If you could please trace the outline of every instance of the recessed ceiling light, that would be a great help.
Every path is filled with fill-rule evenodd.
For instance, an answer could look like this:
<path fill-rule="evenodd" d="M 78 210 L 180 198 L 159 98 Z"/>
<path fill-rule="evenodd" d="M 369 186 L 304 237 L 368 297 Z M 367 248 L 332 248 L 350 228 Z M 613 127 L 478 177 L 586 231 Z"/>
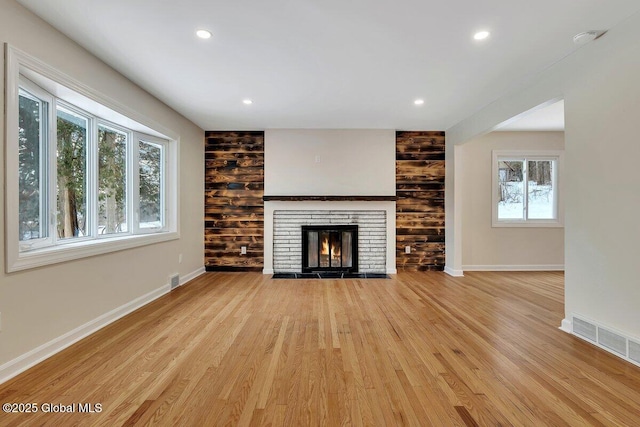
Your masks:
<path fill-rule="evenodd" d="M 480 31 L 476 33 L 475 33 L 473 37 L 476 40 L 483 40 L 489 37 L 490 33 L 487 31 Z"/>
<path fill-rule="evenodd" d="M 196 35 L 200 38 L 204 39 L 208 39 L 211 38 L 212 35 L 210 31 L 202 29 L 198 29 L 197 31 L 196 29 Z"/>
<path fill-rule="evenodd" d="M 415 101 L 414 99 L 414 104 L 418 106 L 421 105 L 423 105 L 425 101 L 422 99 L 416 99 Z"/>
<path fill-rule="evenodd" d="M 253 101 L 251 99 L 245 99 L 242 101 L 245 105 L 249 105 L 253 104 Z"/>

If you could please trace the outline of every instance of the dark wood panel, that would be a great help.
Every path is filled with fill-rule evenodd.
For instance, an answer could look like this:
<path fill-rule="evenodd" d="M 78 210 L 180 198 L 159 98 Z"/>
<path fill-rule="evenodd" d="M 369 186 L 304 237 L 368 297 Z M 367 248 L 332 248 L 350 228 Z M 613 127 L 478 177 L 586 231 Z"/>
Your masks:
<path fill-rule="evenodd" d="M 264 226 L 262 221 L 241 221 L 231 220 L 227 221 L 215 220 L 213 221 L 205 221 L 205 224 L 211 226 L 211 228 L 235 228 L 239 227 L 244 228 L 256 228 L 263 231 Z"/>
<path fill-rule="evenodd" d="M 212 197 L 206 199 L 206 203 L 208 207 L 218 206 L 247 207 L 245 208 L 256 207 L 262 207 L 263 203 L 262 198 L 252 197 L 235 198 L 229 197 Z"/>
<path fill-rule="evenodd" d="M 216 228 L 212 227 L 210 221 L 205 221 L 205 240 L 209 236 L 263 236 L 263 230 L 257 229 L 249 229 L 227 228 Z"/>
<path fill-rule="evenodd" d="M 223 266 L 207 265 L 205 269 L 208 272 L 262 272 L 263 267 L 253 267 L 231 266 Z"/>
<path fill-rule="evenodd" d="M 220 160 L 227 160 L 231 161 L 238 160 L 255 160 L 259 161 L 264 159 L 264 152 L 248 153 L 229 152 L 221 151 L 206 151 L 205 154 L 205 161 Z"/>
<path fill-rule="evenodd" d="M 206 148 L 210 151 L 222 152 L 245 153 L 255 153 L 253 154 L 263 153 L 262 145 L 248 144 L 239 143 L 237 144 L 219 144 L 214 146 L 213 144 L 206 144 Z"/>
<path fill-rule="evenodd" d="M 205 206 L 205 213 L 207 214 L 220 215 L 220 218 L 238 218 L 239 221 L 242 221 L 241 217 L 252 216 L 256 218 L 262 218 L 264 211 L 264 207 L 262 206 L 259 207 L 255 206 L 249 209 L 243 206 L 239 207 L 235 206 L 227 206 L 222 210 L 217 206 Z"/>
<path fill-rule="evenodd" d="M 445 196 L 444 188 L 441 190 L 430 190 L 422 191 L 418 190 L 414 191 L 407 191 L 397 190 L 395 195 L 399 198 L 417 198 L 433 200 L 444 200 Z"/>
<path fill-rule="evenodd" d="M 229 197 L 233 198 L 240 197 L 244 197 L 263 198 L 263 190 L 235 189 L 214 189 L 212 190 L 205 190 L 205 197 Z"/>
<path fill-rule="evenodd" d="M 397 244 L 403 247 L 408 244 L 413 248 L 419 247 L 421 244 L 436 245 L 440 244 L 444 245 L 444 239 L 440 242 L 429 241 L 430 236 L 426 235 L 410 235 L 397 235 Z"/>
<path fill-rule="evenodd" d="M 407 153 L 396 153 L 396 160 L 440 160 L 445 151 L 433 151 L 431 152 Z"/>
<path fill-rule="evenodd" d="M 445 170 L 445 133 L 440 131 L 426 132 L 399 132 L 396 135 L 396 255 L 398 269 L 415 271 L 442 270 L 444 266 L 444 192 Z M 404 250 L 405 246 L 410 246 L 413 250 L 408 255 Z"/>
<path fill-rule="evenodd" d="M 403 191 L 426 191 L 433 190 L 444 191 L 444 182 L 440 181 L 435 181 L 433 182 L 414 182 L 404 183 L 396 182 L 396 189 Z"/>
<path fill-rule="evenodd" d="M 214 241 L 214 243 L 205 242 L 205 250 L 210 251 L 217 251 L 224 252 L 235 251 L 239 253 L 242 246 L 247 246 L 251 244 L 256 243 L 246 238 L 241 238 L 236 241 Z M 260 248 L 259 250 L 261 253 L 262 251 Z"/>
<path fill-rule="evenodd" d="M 222 182 L 227 183 L 240 183 L 244 184 L 252 182 L 264 183 L 264 176 L 261 174 L 246 175 L 238 176 L 232 173 L 220 173 L 220 172 L 212 176 L 205 175 L 205 185 L 208 183 L 218 183 Z"/>
<path fill-rule="evenodd" d="M 230 175 L 264 175 L 264 170 L 263 166 L 250 166 L 248 167 L 235 165 L 232 167 L 216 167 L 206 168 L 205 172 L 205 176 L 213 176 L 221 174 Z"/>
<path fill-rule="evenodd" d="M 264 190 L 264 182 L 245 182 L 241 183 L 237 182 L 211 182 L 204 184 L 205 190 L 218 190 L 222 189 L 233 190 Z"/>
<path fill-rule="evenodd" d="M 295 196 L 265 196 L 262 198 L 266 201 L 395 201 L 397 196 L 350 196 L 320 195 L 297 195 Z"/>
<path fill-rule="evenodd" d="M 205 210 L 204 214 L 205 236 L 205 266 L 211 272 L 219 269 L 244 271 L 251 270 L 261 270 L 263 266 L 264 242 L 263 202 L 264 188 L 264 132 L 225 131 L 205 132 Z M 247 254 L 239 254 L 242 246 L 247 248 Z"/>
<path fill-rule="evenodd" d="M 416 219 L 396 219 L 396 227 L 401 228 L 444 228 L 445 225 L 444 220 L 436 219 L 427 219 L 420 217 Z M 398 212 L 399 215 L 405 214 L 405 212 Z"/>
<path fill-rule="evenodd" d="M 264 165 L 264 159 L 260 158 L 250 159 L 252 158 L 242 158 L 226 159 L 218 158 L 216 159 L 205 160 L 205 167 L 207 170 L 215 168 L 221 169 L 219 168 L 254 167 L 258 167 L 262 168 Z"/>
<path fill-rule="evenodd" d="M 445 246 L 443 243 L 433 242 L 423 243 L 419 242 L 412 245 L 412 250 L 418 253 L 427 251 L 434 252 L 444 252 Z M 400 242 L 397 247 L 397 251 L 404 251 L 405 245 Z"/>
<path fill-rule="evenodd" d="M 249 257 L 245 255 L 234 254 L 230 254 L 223 257 L 218 257 L 206 256 L 209 261 L 207 266 L 213 266 L 238 267 L 257 267 L 261 269 L 263 267 L 257 264 L 263 264 L 263 257 Z"/>
<path fill-rule="evenodd" d="M 263 216 L 262 212 L 256 212 L 246 213 L 246 212 L 235 214 L 223 213 L 219 213 L 219 210 L 217 206 L 212 207 L 208 207 L 205 211 L 205 220 L 213 221 L 222 220 L 250 221 L 263 220 Z M 242 208 L 241 209 L 246 211 L 246 209 Z"/>
<path fill-rule="evenodd" d="M 256 235 L 248 235 L 244 236 L 240 235 L 226 235 L 226 236 L 209 233 L 210 234 L 205 233 L 205 247 L 210 244 L 227 245 L 253 245 L 262 246 L 264 243 L 264 237 L 262 234 Z"/>

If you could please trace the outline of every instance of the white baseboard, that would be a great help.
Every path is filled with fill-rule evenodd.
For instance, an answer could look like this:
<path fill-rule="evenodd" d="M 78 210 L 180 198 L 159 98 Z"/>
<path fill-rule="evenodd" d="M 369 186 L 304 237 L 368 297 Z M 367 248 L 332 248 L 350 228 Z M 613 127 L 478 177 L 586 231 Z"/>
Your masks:
<path fill-rule="evenodd" d="M 397 269 L 393 268 L 387 268 L 386 274 L 397 274 Z"/>
<path fill-rule="evenodd" d="M 0 366 L 0 384 L 5 382 L 37 364 L 70 346 L 75 343 L 130 313 L 166 294 L 171 290 L 170 284 L 166 284 L 160 287 L 104 314 L 50 341 L 35 348 Z M 180 284 L 182 284 L 200 275 L 205 272 L 205 268 L 203 267 L 193 272 L 185 275 Z"/>
<path fill-rule="evenodd" d="M 274 270 L 273 269 L 269 269 L 265 268 L 263 270 L 263 274 L 267 275 L 270 274 L 274 274 Z"/>
<path fill-rule="evenodd" d="M 559 328 L 561 330 L 567 333 L 572 334 L 572 322 L 568 319 L 563 319 Z"/>
<path fill-rule="evenodd" d="M 444 271 L 447 274 L 454 277 L 463 277 L 464 275 L 464 270 L 455 270 L 447 266 L 445 266 Z"/>
<path fill-rule="evenodd" d="M 192 280 L 205 273 L 207 269 L 203 266 L 198 269 L 192 272 L 187 274 L 184 276 L 180 278 L 180 281 L 179 286 L 181 286 L 186 283 Z"/>
<path fill-rule="evenodd" d="M 564 265 L 466 265 L 462 267 L 464 271 L 564 271 Z"/>

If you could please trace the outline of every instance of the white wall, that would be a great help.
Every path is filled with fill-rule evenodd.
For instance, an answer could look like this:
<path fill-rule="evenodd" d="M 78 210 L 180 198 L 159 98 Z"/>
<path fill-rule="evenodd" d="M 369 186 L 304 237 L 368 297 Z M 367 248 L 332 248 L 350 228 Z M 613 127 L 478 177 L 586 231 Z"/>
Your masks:
<path fill-rule="evenodd" d="M 0 42 L 7 43 L 37 58 L 97 91 L 137 111 L 180 136 L 180 223 L 181 239 L 10 274 L 5 273 L 5 247 L 0 245 L 0 311 L 2 315 L 2 329 L 0 333 L 0 381 L 33 359 L 19 359 L 25 354 L 97 318 L 142 296 L 167 285 L 170 275 L 177 273 L 183 276 L 199 271 L 203 266 L 203 144 L 204 132 L 81 48 L 73 42 L 12 0 L 0 0 Z M 0 222 L 4 228 L 5 199 L 3 191 L 0 195 Z M 4 187 L 4 150 L 0 150 L 0 179 Z M 0 81 L 4 81 L 4 54 L 0 59 Z M 4 140 L 4 119 L 0 124 L 0 134 Z M 4 91 L 0 91 L 0 104 L 4 105 Z M 178 263 L 178 254 L 183 254 L 183 263 Z"/>
<path fill-rule="evenodd" d="M 317 130 L 275 129 L 265 131 L 265 195 L 395 195 L 395 130 Z"/>
<path fill-rule="evenodd" d="M 475 115 L 447 130 L 447 144 L 461 144 L 493 128 L 500 123 L 547 100 L 562 97 L 565 101 L 565 315 L 567 321 L 572 313 L 577 313 L 640 340 L 640 265 L 638 259 L 640 196 L 640 175 L 636 172 L 640 156 L 640 100 L 640 13 L 636 13 L 596 41 L 587 45 L 548 69 L 527 86 L 494 102 Z"/>
<path fill-rule="evenodd" d="M 564 228 L 534 228 L 492 227 L 492 150 L 564 150 L 564 132 L 493 132 L 461 145 L 463 167 L 462 178 L 462 270 L 561 269 L 564 264 Z"/>

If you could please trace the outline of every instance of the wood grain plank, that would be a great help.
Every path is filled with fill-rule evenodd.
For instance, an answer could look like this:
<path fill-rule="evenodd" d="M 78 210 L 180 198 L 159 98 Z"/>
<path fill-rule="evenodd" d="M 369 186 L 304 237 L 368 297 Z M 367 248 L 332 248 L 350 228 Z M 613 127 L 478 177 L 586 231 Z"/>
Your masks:
<path fill-rule="evenodd" d="M 562 272 L 471 272 L 458 279 L 436 272 L 402 272 L 389 280 L 275 280 L 258 273 L 207 273 L 95 333 L 0 386 L 2 402 L 92 402 L 104 405 L 101 414 L 66 413 L 2 414 L 0 422 L 4 426 L 41 425 L 404 425 L 623 426 L 640 425 L 640 369 L 556 328 L 564 316 Z"/>
<path fill-rule="evenodd" d="M 413 132 L 396 132 L 396 246 L 396 263 L 398 268 L 407 271 L 440 270 L 444 268 L 441 256 L 444 250 L 444 221 L 445 137 L 444 132 L 435 131 Z M 405 254 L 404 246 L 409 246 L 413 249 L 411 254 Z M 437 243 L 439 246 L 422 246 L 418 248 L 418 244 Z"/>
<path fill-rule="evenodd" d="M 205 265 L 210 271 L 219 268 L 230 269 L 236 267 L 240 270 L 257 269 L 264 265 L 263 253 L 264 211 L 264 132 L 209 131 L 205 133 L 205 208 L 204 217 Z M 242 246 L 247 246 L 247 253 L 241 256 L 239 251 Z"/>

